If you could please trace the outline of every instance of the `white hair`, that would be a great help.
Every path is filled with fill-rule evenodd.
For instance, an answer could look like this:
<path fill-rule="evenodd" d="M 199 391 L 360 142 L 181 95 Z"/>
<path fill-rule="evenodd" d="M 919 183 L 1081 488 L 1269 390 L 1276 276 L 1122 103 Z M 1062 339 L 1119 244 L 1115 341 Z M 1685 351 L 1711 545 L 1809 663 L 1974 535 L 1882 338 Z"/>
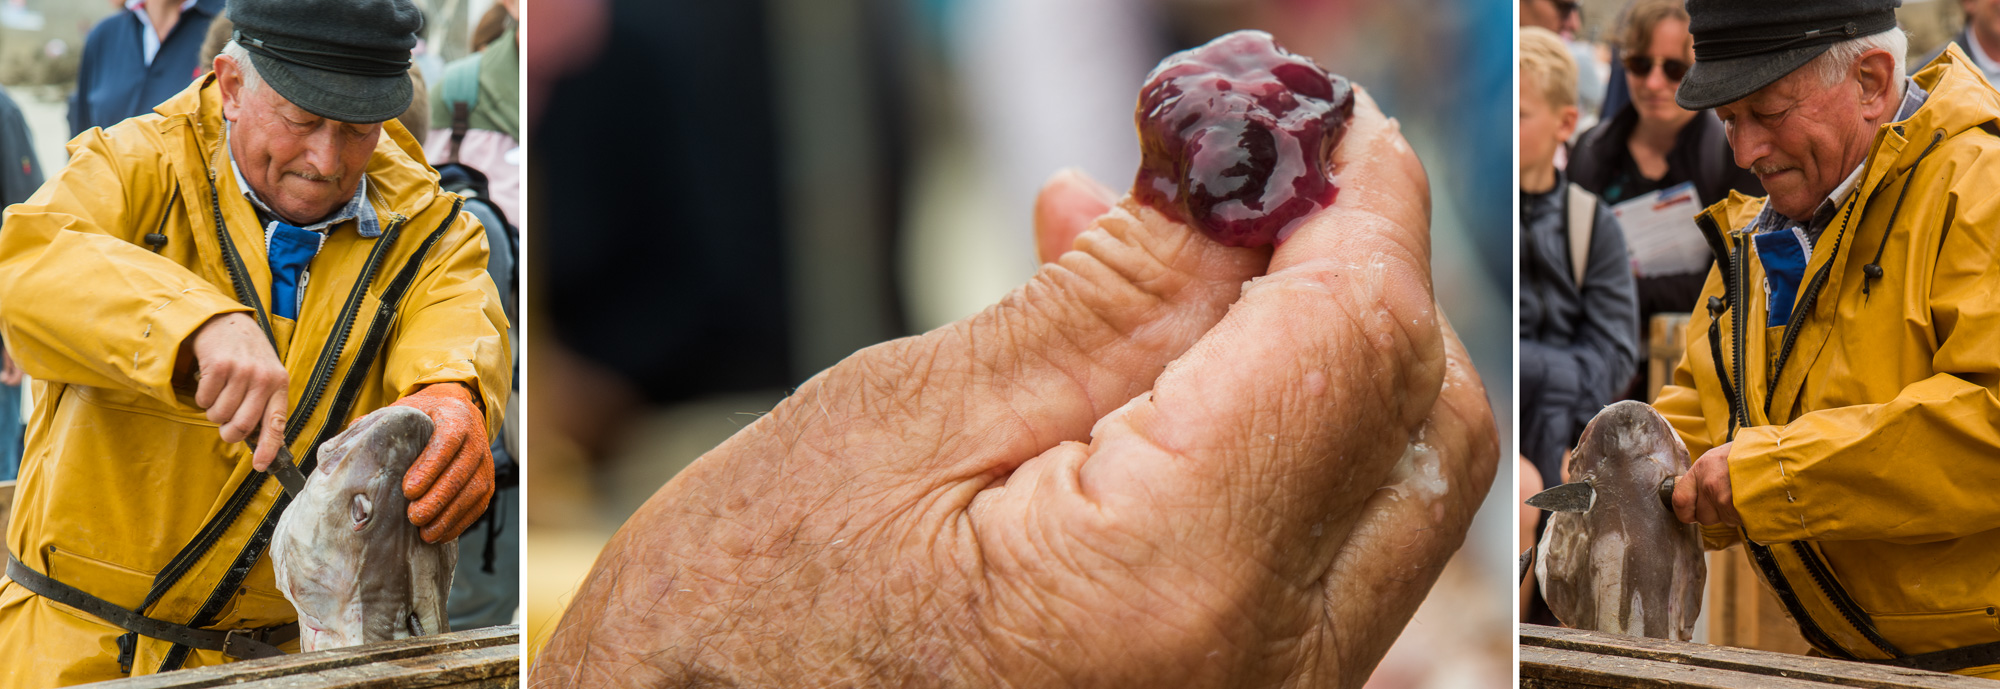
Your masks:
<path fill-rule="evenodd" d="M 1905 77 L 1905 68 L 1908 45 L 1908 36 L 1900 27 L 1892 27 L 1888 31 L 1843 41 L 1832 45 L 1830 49 L 1800 69 L 1816 77 L 1823 87 L 1831 87 L 1843 79 L 1848 78 L 1853 66 L 1863 54 L 1878 49 L 1886 51 L 1893 57 L 1892 82 L 1892 92 L 1898 94 L 1902 92 L 1902 81 Z"/>
<path fill-rule="evenodd" d="M 256 69 L 246 48 L 233 39 L 225 44 L 220 54 L 231 58 L 242 77 L 245 95 L 262 87 L 264 83 Z"/>

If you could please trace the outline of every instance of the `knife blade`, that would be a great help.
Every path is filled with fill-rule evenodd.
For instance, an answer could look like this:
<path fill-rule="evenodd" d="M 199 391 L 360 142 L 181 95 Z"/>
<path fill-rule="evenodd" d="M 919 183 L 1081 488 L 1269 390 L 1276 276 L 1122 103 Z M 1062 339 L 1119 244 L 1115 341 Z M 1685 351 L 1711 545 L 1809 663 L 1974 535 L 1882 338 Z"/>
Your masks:
<path fill-rule="evenodd" d="M 1594 486 L 1586 482 L 1572 482 L 1548 489 L 1531 497 L 1525 501 L 1527 505 L 1550 511 L 1586 513 L 1594 503 L 1595 495 Z M 1672 497 L 1678 477 L 1668 477 L 1662 481 L 1657 490 L 1657 495 L 1664 507 L 1672 512 L 1673 506 Z"/>
<path fill-rule="evenodd" d="M 1594 503 L 1595 495 L 1594 487 L 1590 483 L 1579 481 L 1560 485 L 1545 490 L 1527 499 L 1526 504 L 1543 510 L 1563 512 L 1587 512 Z"/>
<path fill-rule="evenodd" d="M 307 478 L 302 472 L 292 452 L 285 446 L 280 446 L 275 457 L 265 472 L 276 478 L 287 495 L 295 498 L 304 489 Z"/>

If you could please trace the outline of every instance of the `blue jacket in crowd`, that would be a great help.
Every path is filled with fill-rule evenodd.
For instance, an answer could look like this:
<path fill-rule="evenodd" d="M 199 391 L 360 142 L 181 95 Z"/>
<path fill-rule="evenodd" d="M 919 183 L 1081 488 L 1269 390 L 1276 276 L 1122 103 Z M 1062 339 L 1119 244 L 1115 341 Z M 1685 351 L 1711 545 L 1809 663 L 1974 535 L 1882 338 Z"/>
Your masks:
<path fill-rule="evenodd" d="M 124 119 L 150 112 L 152 108 L 187 87 L 193 80 L 201 61 L 200 50 L 213 19 L 224 10 L 226 0 L 198 0 L 186 10 L 161 44 L 152 64 L 145 63 L 141 31 L 148 30 L 132 10 L 122 10 L 97 24 L 85 40 L 75 91 L 70 100 L 69 119 L 72 137 L 94 127 L 108 127 Z"/>

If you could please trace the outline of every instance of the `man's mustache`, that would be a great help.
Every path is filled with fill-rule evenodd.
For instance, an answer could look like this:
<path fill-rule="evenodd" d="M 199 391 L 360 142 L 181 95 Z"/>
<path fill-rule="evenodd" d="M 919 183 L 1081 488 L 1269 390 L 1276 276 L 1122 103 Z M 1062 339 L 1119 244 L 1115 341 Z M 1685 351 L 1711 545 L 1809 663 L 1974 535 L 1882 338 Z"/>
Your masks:
<path fill-rule="evenodd" d="M 303 169 L 294 169 L 292 170 L 287 170 L 282 174 L 298 176 L 309 181 L 322 182 L 327 182 L 337 184 L 341 181 L 343 175 L 324 175 L 311 170 Z"/>

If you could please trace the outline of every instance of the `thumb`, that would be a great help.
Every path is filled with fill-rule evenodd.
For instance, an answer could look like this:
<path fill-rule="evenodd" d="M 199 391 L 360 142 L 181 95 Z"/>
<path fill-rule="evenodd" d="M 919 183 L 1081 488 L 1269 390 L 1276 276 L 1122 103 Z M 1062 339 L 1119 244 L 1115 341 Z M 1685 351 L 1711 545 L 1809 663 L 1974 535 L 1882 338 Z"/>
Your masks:
<path fill-rule="evenodd" d="M 259 471 L 266 471 L 274 461 L 280 448 L 284 447 L 285 407 L 287 400 L 284 395 L 274 395 L 268 401 L 259 432 L 257 445 L 253 455 L 253 467 Z"/>
<path fill-rule="evenodd" d="M 1070 250 L 1077 236 L 1088 229 L 1092 220 L 1108 212 L 1117 198 L 1117 193 L 1093 179 L 1077 168 L 1067 168 L 1058 172 L 1045 183 L 1037 197 L 1034 209 L 1034 226 L 1038 257 L 1041 263 L 1052 262 L 1063 253 Z"/>
<path fill-rule="evenodd" d="M 1673 510 L 1677 519 L 1684 523 L 1693 523 L 1696 497 L 1695 484 L 1691 476 L 1682 476 L 1675 484 L 1672 495 Z"/>

